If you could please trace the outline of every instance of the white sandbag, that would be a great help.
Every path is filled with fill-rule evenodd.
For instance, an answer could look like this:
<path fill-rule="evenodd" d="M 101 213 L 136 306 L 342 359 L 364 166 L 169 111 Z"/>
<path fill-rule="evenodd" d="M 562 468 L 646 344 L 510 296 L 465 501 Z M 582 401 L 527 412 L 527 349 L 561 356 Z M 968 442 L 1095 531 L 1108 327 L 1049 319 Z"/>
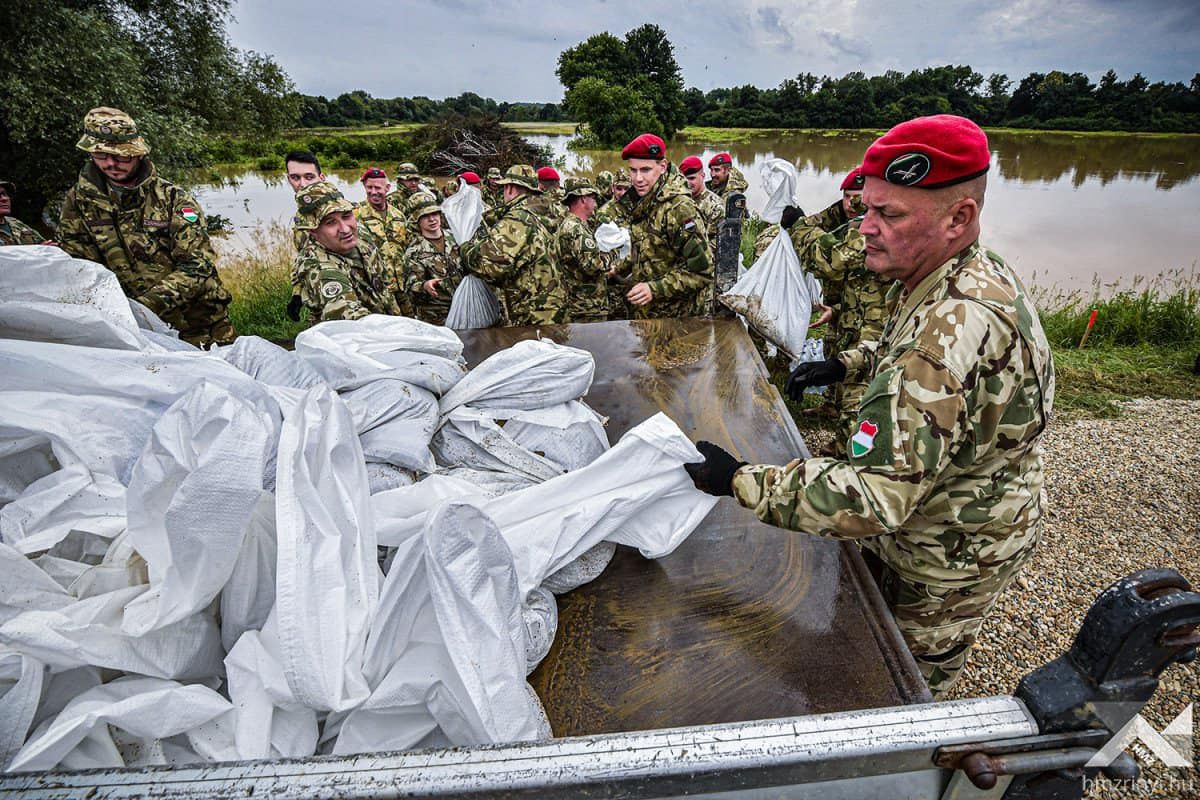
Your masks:
<path fill-rule="evenodd" d="M 245 632 L 262 628 L 275 604 L 276 567 L 277 557 L 275 514 L 275 497 L 263 491 L 250 518 L 242 544 L 231 574 L 220 594 L 221 628 L 222 644 L 227 653 Z"/>
<path fill-rule="evenodd" d="M 134 587 L 143 587 L 149 583 L 149 575 L 145 561 L 137 551 L 127 532 L 123 532 L 108 543 L 108 547 L 99 563 L 86 568 L 67 589 L 69 593 L 80 600 Z"/>
<path fill-rule="evenodd" d="M 256 336 L 239 336 L 232 345 L 217 348 L 214 352 L 228 363 L 257 380 L 270 385 L 307 389 L 325 381 L 319 372 L 301 357 L 267 340 Z"/>
<path fill-rule="evenodd" d="M 334 387 L 340 389 L 364 378 L 378 377 L 384 371 L 398 367 L 383 360 L 383 356 L 394 351 L 432 356 L 461 365 L 463 343 L 449 328 L 431 325 L 412 318 L 381 315 L 370 315 L 356 320 L 333 320 L 320 323 L 299 333 L 295 341 L 295 353 L 311 365 Z M 424 372 L 428 374 L 430 382 L 444 380 L 445 364 L 430 359 Z M 417 373 L 423 370 L 414 369 L 412 375 L 399 374 L 394 376 L 422 386 L 424 382 Z M 459 376 L 463 372 L 460 365 L 456 370 Z M 440 393 L 440 387 L 427 387 Z"/>
<path fill-rule="evenodd" d="M 208 606 L 229 580 L 263 492 L 262 477 L 269 450 L 274 450 L 279 422 L 221 388 L 202 381 L 175 403 L 160 417 L 131 476 L 127 501 L 130 539 L 147 564 L 152 588 L 127 606 L 122 630 L 135 636 L 180 620 Z"/>
<path fill-rule="evenodd" d="M 547 480 L 561 474 L 564 470 L 549 460 L 516 443 L 491 416 L 489 412 L 462 405 L 450 412 L 430 443 L 430 448 L 440 466 L 447 467 L 465 467 L 477 470 L 513 473 L 537 481 Z"/>
<path fill-rule="evenodd" d="M 775 238 L 748 272 L 732 286 L 728 292 L 719 297 L 720 302 L 741 316 L 749 326 L 794 360 L 801 351 L 806 340 L 813 305 L 809 287 L 789 235 L 780 235 Z"/>
<path fill-rule="evenodd" d="M 363 456 L 347 406 L 326 386 L 308 390 L 296 406 L 284 407 L 284 420 L 279 442 L 276 511 L 278 546 L 278 571 L 276 595 L 281 661 L 288 684 L 299 702 L 316 710 L 342 710 L 360 704 L 370 692 L 362 673 L 363 647 L 378 598 L 380 574 Z"/>
<path fill-rule="evenodd" d="M 36 565 L 48 576 L 64 589 L 68 589 L 88 568 L 87 564 L 68 559 L 60 558 L 47 553 L 32 559 L 32 563 Z"/>
<path fill-rule="evenodd" d="M 0 625 L 29 610 L 56 610 L 70 605 L 76 600 L 67 591 L 22 554 L 8 545 L 0 544 Z"/>
<path fill-rule="evenodd" d="M 496 497 L 531 486 L 539 480 L 522 473 L 505 471 L 479 470 L 468 467 L 448 467 L 439 470 L 437 474 L 455 478 L 464 481 L 473 486 L 478 493 L 486 497 Z"/>
<path fill-rule="evenodd" d="M 529 409 L 542 408 L 578 399 L 586 394 L 591 385 L 594 371 L 594 359 L 589 352 L 544 339 L 521 341 L 490 356 L 473 369 L 441 398 L 441 411 L 444 416 L 459 406 L 469 404 L 476 408 Z"/>
<path fill-rule="evenodd" d="M 481 191 L 478 187 L 467 183 L 460 178 L 458 190 L 450 197 L 441 202 L 441 210 L 456 241 L 461 244 L 468 242 L 475 234 L 482 221 L 484 204 Z"/>
<path fill-rule="evenodd" d="M 200 613 L 138 637 L 131 637 L 121 631 L 121 622 L 125 605 L 147 590 L 146 586 L 136 586 L 80 600 L 56 610 L 37 610 L 24 612 L 0 626 L 0 643 L 42 660 L 55 672 L 89 665 L 157 677 L 184 680 L 199 680 L 219 674 L 223 652 L 215 622 L 208 614 Z"/>
<path fill-rule="evenodd" d="M 779 224 L 784 209 L 788 206 L 800 206 L 797 195 L 799 176 L 796 168 L 788 159 L 772 158 L 764 161 L 760 171 L 762 185 L 768 199 L 765 207 L 761 213 L 761 217 L 770 224 Z"/>
<path fill-rule="evenodd" d="M 595 233 L 597 248 L 602 252 L 607 253 L 616 251 L 615 261 L 621 261 L 628 257 L 631 251 L 631 237 L 628 229 L 619 226 L 613 222 L 607 222 L 598 226 Z"/>
<path fill-rule="evenodd" d="M 543 457 L 565 471 L 570 471 L 591 463 L 610 447 L 604 427 L 606 420 L 581 401 L 574 401 L 539 409 L 506 412 L 501 410 L 489 411 L 494 418 L 506 420 L 502 431 L 519 445 Z"/>
<path fill-rule="evenodd" d="M 439 396 L 447 391 L 460 380 L 466 372 L 465 363 L 459 359 L 451 359 L 426 353 L 398 350 L 373 354 L 371 358 L 387 368 L 384 372 L 364 375 L 356 379 L 344 381 L 337 387 L 340 391 L 353 388 L 364 382 L 385 378 L 396 378 L 412 384 Z"/>
<path fill-rule="evenodd" d="M 140 350 L 148 347 L 115 275 L 103 266 L 86 260 L 73 258 L 56 246 L 8 246 L 0 250 L 0 338 L 75 344 L 89 347 Z"/>
<path fill-rule="evenodd" d="M 317 712 L 298 703 L 292 694 L 279 660 L 279 646 L 274 637 L 273 625 L 268 625 L 261 634 L 257 631 L 247 631 L 238 640 L 225 659 L 228 692 L 234 707 L 234 736 L 239 759 L 294 758 L 310 756 L 315 752 L 318 738 Z"/>
<path fill-rule="evenodd" d="M 364 383 L 356 388 L 340 392 L 340 397 L 349 411 L 365 457 L 373 461 L 389 463 L 403 468 L 430 473 L 436 467 L 429 446 L 439 420 L 439 404 L 433 393 L 401 380 L 385 377 Z"/>
<path fill-rule="evenodd" d="M 546 482 L 484 502 L 480 507 L 494 520 L 512 551 L 523 596 L 557 571 L 603 540 L 638 547 L 646 558 L 657 558 L 669 554 L 691 533 L 716 503 L 716 499 L 697 490 L 682 464 L 703 460 L 691 442 L 668 417 L 660 413 L 627 432 L 615 446 L 591 464 Z"/>
<path fill-rule="evenodd" d="M 602 573 L 615 554 L 616 545 L 611 542 L 603 541 L 589 549 L 578 557 L 550 575 L 544 580 L 541 587 L 548 590 L 556 595 L 563 594 L 594 580 Z"/>
<path fill-rule="evenodd" d="M 35 481 L 50 475 L 59 469 L 60 463 L 53 453 L 51 438 L 39 432 L 26 430 L 22 419 L 16 419 L 14 425 L 6 425 L 0 420 L 0 506 L 9 503 L 21 496 Z M 0 394 L 0 400 L 6 400 L 8 396 Z"/>
<path fill-rule="evenodd" d="M 54 721 L 32 736 L 11 763 L 10 772 L 49 771 L 60 765 L 76 747 L 94 732 L 107 737 L 106 725 L 143 738 L 166 739 L 207 723 L 232 710 L 232 705 L 213 690 L 201 685 L 182 685 L 173 681 L 139 677 L 119 679 L 84 692 L 67 705 Z M 94 763 L 96 767 L 126 767 L 123 759 L 118 758 L 108 763 Z"/>
<path fill-rule="evenodd" d="M 64 539 L 74 530 L 112 539 L 126 528 L 125 503 L 126 489 L 114 478 L 102 473 L 94 474 L 82 464 L 77 463 L 39 479 L 27 487 L 20 497 L 0 508 L 0 539 L 26 555 L 47 550 Z"/>
<path fill-rule="evenodd" d="M 526 675 L 531 674 L 546 656 L 551 648 L 558 626 L 557 603 L 553 594 L 543 586 L 533 589 L 525 598 L 521 610 L 522 621 L 525 629 L 525 663 Z"/>
<path fill-rule="evenodd" d="M 368 481 L 368 490 L 372 496 L 382 492 L 413 485 L 417 480 L 417 476 L 413 471 L 397 467 L 391 464 L 371 461 L 367 460 L 366 469 Z"/>
<path fill-rule="evenodd" d="M 478 276 L 471 274 L 464 277 L 453 293 L 445 324 L 451 330 L 466 330 L 486 328 L 493 326 L 500 320 L 502 313 L 501 305 L 490 287 Z"/>
<path fill-rule="evenodd" d="M 41 696 L 46 671 L 43 664 L 38 660 L 14 651 L 0 650 L 0 771 L 7 771 L 10 764 L 19 752 L 32 726 Z"/>
<path fill-rule="evenodd" d="M 372 515 L 376 522 L 377 543 L 381 546 L 395 547 L 419 534 L 424 527 L 427 514 L 446 500 L 477 498 L 482 499 L 483 493 L 472 483 L 447 475 L 433 474 L 411 486 L 383 492 L 371 496 Z"/>

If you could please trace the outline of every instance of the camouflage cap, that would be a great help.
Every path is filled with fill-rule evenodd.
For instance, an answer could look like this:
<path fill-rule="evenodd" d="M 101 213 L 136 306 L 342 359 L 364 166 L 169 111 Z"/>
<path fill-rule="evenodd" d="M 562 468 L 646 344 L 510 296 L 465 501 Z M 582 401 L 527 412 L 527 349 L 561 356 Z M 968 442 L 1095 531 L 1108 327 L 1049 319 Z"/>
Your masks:
<path fill-rule="evenodd" d="M 422 217 L 432 213 L 441 212 L 442 209 L 435 196 L 428 192 L 420 191 L 414 193 L 409 199 L 407 205 L 407 210 L 411 220 L 416 223 Z"/>
<path fill-rule="evenodd" d="M 405 162 L 398 165 L 396 175 L 396 180 L 402 180 L 419 179 L 420 175 L 419 171 L 415 164 L 409 162 Z"/>
<path fill-rule="evenodd" d="M 294 228 L 301 230 L 315 230 L 328 214 L 343 211 L 353 211 L 354 207 L 332 183 L 325 181 L 319 181 L 302 188 L 295 196 L 298 211 L 293 220 Z"/>
<path fill-rule="evenodd" d="M 536 172 L 530 165 L 518 164 L 509 168 L 502 178 L 496 182 L 500 185 L 510 184 L 520 186 L 536 193 L 541 193 Z"/>
<path fill-rule="evenodd" d="M 489 181 L 498 181 L 502 176 L 501 172 L 498 168 L 494 167 L 488 169 L 486 176 Z"/>
<path fill-rule="evenodd" d="M 6 179 L 0 179 L 0 188 L 3 188 L 11 198 L 15 195 L 15 185 L 13 182 Z"/>
<path fill-rule="evenodd" d="M 75 147 L 89 153 L 105 153 L 119 156 L 132 157 L 149 155 L 150 148 L 138 132 L 135 122 L 129 115 L 118 109 L 106 107 L 98 107 L 90 110 L 85 116 L 83 124 L 84 132 Z"/>
<path fill-rule="evenodd" d="M 623 186 L 627 188 L 631 187 L 632 183 L 628 172 L 623 168 L 618 169 L 613 180 L 613 186 Z"/>
<path fill-rule="evenodd" d="M 592 185 L 591 181 L 585 178 L 568 178 L 564 185 L 564 193 L 562 201 L 565 206 L 572 198 L 588 196 L 599 196 L 598 190 Z"/>

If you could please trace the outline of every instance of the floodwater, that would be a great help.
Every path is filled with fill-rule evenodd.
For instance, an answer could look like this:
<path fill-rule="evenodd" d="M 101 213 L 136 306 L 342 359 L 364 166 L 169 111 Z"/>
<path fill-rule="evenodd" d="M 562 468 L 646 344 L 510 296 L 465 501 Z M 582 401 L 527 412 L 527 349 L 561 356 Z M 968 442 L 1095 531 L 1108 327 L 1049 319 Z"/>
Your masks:
<path fill-rule="evenodd" d="M 1160 137 L 996 132 L 989 136 L 994 156 L 983 218 L 983 243 L 1004 257 L 1028 280 L 1044 287 L 1089 288 L 1094 281 L 1127 283 L 1134 275 L 1150 277 L 1174 271 L 1195 272 L 1200 258 L 1200 136 Z M 806 212 L 821 209 L 839 196 L 839 180 L 857 163 L 872 139 L 871 134 L 774 131 L 737 143 L 673 140 L 668 151 L 674 161 L 695 153 L 706 159 L 726 149 L 750 182 L 749 207 L 762 208 L 767 200 L 758 175 L 762 163 L 769 158 L 785 158 L 797 165 L 800 175 L 799 195 Z M 217 170 L 224 182 L 198 185 L 197 197 L 207 213 L 219 213 L 233 220 L 236 230 L 229 243 L 232 247 L 249 246 L 252 230 L 275 219 L 287 225 L 294 210 L 292 194 L 282 175 L 248 170 Z M 565 167 L 564 176 L 618 168 L 622 163 L 617 152 L 576 152 L 567 147 L 570 136 L 532 135 L 529 140 L 549 146 Z M 353 200 L 364 198 L 357 171 L 335 170 L 329 177 Z"/>

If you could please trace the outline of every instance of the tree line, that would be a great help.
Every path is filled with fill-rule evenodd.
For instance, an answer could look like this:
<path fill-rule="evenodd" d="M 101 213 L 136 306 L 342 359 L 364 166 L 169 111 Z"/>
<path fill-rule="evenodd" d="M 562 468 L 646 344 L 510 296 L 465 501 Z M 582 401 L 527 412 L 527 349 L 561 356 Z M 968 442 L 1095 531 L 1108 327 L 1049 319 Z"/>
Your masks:
<path fill-rule="evenodd" d="M 299 127 L 350 127 L 412 122 L 417 123 L 430 122 L 452 116 L 472 117 L 491 116 L 514 122 L 549 122 L 564 121 L 566 117 L 561 106 L 554 103 L 500 102 L 469 91 L 440 101 L 423 96 L 386 98 L 376 98 L 361 90 L 353 90 L 331 99 L 323 96 L 299 95 Z"/>

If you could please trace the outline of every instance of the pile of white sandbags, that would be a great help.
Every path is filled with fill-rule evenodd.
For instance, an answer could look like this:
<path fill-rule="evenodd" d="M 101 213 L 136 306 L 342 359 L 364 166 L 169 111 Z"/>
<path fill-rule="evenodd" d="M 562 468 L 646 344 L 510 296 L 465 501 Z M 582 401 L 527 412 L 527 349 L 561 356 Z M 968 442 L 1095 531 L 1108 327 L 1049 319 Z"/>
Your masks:
<path fill-rule="evenodd" d="M 466 371 L 461 342 L 451 331 L 403 317 L 321 323 L 298 336 L 294 353 L 252 336 L 206 353 L 182 342 L 146 309 L 129 304 L 109 271 L 49 247 L 0 247 L 0 768 L 21 771 L 172 764 L 529 740 L 553 735 L 525 676 L 547 652 L 558 620 L 553 596 L 598 576 L 618 543 L 638 547 L 647 558 L 668 554 L 698 525 L 715 501 L 696 491 L 681 464 L 700 457 L 676 426 L 661 414 L 641 424 L 610 449 L 601 418 L 583 403 L 595 367 L 589 353 L 545 341 L 525 341 Z"/>

